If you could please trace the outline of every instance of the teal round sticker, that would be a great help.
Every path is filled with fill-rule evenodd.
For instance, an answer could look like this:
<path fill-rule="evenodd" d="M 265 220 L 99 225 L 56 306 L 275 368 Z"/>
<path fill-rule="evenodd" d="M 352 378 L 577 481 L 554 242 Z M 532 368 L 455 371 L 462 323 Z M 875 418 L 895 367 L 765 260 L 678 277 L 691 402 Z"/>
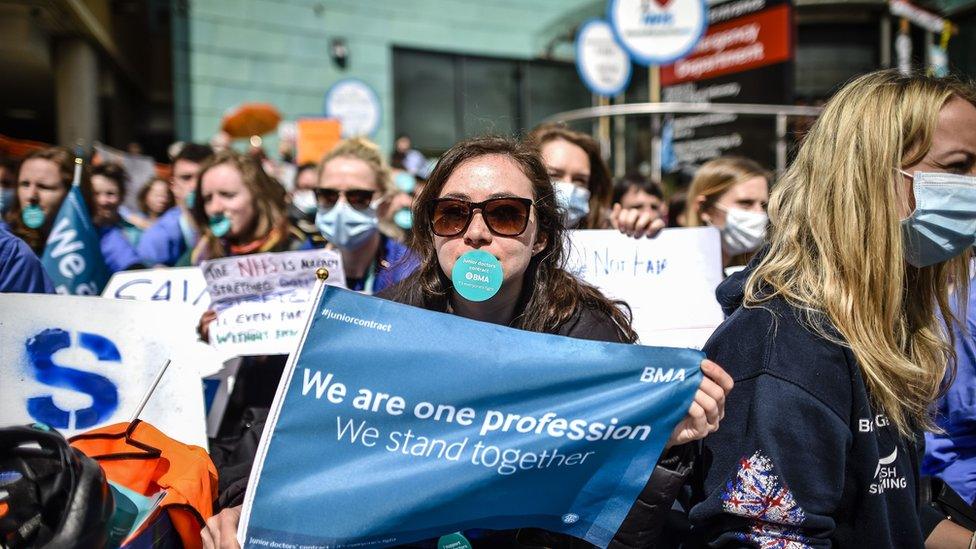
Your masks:
<path fill-rule="evenodd" d="M 43 211 L 38 205 L 30 204 L 22 210 L 22 220 L 26 226 L 32 229 L 36 229 L 42 226 L 45 220 L 45 215 Z"/>
<path fill-rule="evenodd" d="M 220 238 L 226 235 L 229 231 L 231 227 L 231 221 L 221 213 L 209 218 L 209 226 L 214 236 Z"/>
<path fill-rule="evenodd" d="M 472 549 L 472 546 L 465 536 L 464 536 L 459 532 L 439 537 L 438 544 L 438 549 Z"/>
<path fill-rule="evenodd" d="M 472 250 L 459 257 L 452 271 L 452 282 L 455 290 L 462 297 L 470 301 L 478 302 L 485 301 L 493 297 L 499 290 L 503 280 L 503 272 L 501 262 L 491 254 L 481 250 Z"/>

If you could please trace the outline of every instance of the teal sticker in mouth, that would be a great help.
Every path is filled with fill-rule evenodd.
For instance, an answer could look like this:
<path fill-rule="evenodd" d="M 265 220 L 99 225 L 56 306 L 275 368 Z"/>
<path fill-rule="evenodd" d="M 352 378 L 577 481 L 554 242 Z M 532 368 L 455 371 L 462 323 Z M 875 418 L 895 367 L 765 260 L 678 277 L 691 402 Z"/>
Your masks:
<path fill-rule="evenodd" d="M 402 229 L 408 230 L 412 227 L 413 221 L 413 216 L 410 208 L 403 208 L 394 213 L 393 220 L 396 225 Z"/>
<path fill-rule="evenodd" d="M 185 204 L 187 209 L 191 210 L 194 208 L 196 196 L 196 191 L 189 191 L 185 197 Z"/>
<path fill-rule="evenodd" d="M 46 216 L 42 209 L 38 205 L 31 204 L 22 210 L 22 220 L 26 226 L 32 229 L 36 229 L 40 227 L 44 224 Z"/>
<path fill-rule="evenodd" d="M 220 238 L 226 235 L 231 228 L 231 221 L 222 214 L 218 214 L 209 218 L 209 226 L 211 231 L 216 237 Z"/>
<path fill-rule="evenodd" d="M 470 301 L 477 302 L 485 301 L 493 297 L 500 289 L 503 279 L 503 270 L 500 261 L 490 253 L 480 250 L 472 250 L 459 257 L 452 271 L 452 281 L 455 291 L 462 297 Z"/>

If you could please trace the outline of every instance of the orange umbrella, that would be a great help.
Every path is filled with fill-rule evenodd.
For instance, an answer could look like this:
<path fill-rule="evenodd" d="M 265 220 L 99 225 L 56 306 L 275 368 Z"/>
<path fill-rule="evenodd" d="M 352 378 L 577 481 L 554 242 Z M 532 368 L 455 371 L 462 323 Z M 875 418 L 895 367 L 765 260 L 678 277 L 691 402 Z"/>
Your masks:
<path fill-rule="evenodd" d="M 234 138 L 246 138 L 256 135 L 261 135 L 276 129 L 281 119 L 281 115 L 275 107 L 266 103 L 244 103 L 229 111 L 222 119 L 222 130 Z"/>

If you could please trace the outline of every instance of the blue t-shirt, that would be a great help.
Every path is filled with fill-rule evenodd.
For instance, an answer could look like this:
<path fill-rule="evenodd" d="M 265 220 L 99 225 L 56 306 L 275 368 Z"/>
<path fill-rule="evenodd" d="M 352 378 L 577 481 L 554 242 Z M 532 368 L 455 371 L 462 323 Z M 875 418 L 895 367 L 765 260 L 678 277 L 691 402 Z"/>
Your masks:
<path fill-rule="evenodd" d="M 143 233 L 138 243 L 137 252 L 142 259 L 142 263 L 150 267 L 161 264 L 169 266 L 173 266 L 195 242 L 187 242 L 187 236 L 195 240 L 197 234 L 188 227 L 181 226 L 182 210 L 178 207 L 173 207 L 165 213 L 150 227 Z M 187 231 L 189 235 L 184 235 Z"/>
<path fill-rule="evenodd" d="M 110 274 L 125 270 L 133 267 L 143 265 L 142 260 L 120 226 L 97 227 L 100 239 L 100 249 Z"/>
<path fill-rule="evenodd" d="M 7 230 L 4 225 L 0 229 L 0 292 L 19 293 L 54 293 L 53 284 L 45 272 L 39 260 L 27 244 Z"/>

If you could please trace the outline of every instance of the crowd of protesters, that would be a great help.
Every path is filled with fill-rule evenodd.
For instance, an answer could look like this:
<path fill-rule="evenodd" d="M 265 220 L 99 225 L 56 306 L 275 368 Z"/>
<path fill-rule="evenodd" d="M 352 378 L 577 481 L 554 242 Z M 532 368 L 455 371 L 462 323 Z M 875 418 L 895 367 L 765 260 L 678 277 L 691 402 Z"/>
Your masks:
<path fill-rule="evenodd" d="M 728 156 L 703 163 L 686 189 L 671 189 L 636 171 L 614 180 L 593 137 L 560 125 L 541 125 L 521 139 L 481 137 L 463 141 L 430 162 L 402 135 L 389 159 L 365 137 L 343 140 L 317 163 L 296 166 L 292 181 L 276 180 L 265 156 L 186 142 L 173 151 L 170 177 L 133 185 L 120 165 L 105 163 L 86 168 L 80 183 L 109 271 L 195 265 L 207 260 L 246 254 L 328 248 L 341 254 L 347 288 L 409 305 L 530 331 L 619 343 L 637 343 L 627 303 L 612 300 L 565 270 L 567 230 L 611 229 L 635 238 L 654 238 L 665 228 L 709 226 L 719 231 L 725 277 L 715 296 L 728 317 L 707 342 L 702 381 L 687 415 L 674 431 L 644 490 L 613 540 L 618 547 L 969 547 L 976 541 L 969 518 L 976 491 L 976 351 L 970 280 L 972 248 L 976 241 L 976 89 L 959 81 L 881 71 L 856 78 L 836 94 L 800 145 L 791 167 L 778 177 L 751 159 Z M 39 261 L 59 207 L 73 184 L 74 155 L 56 146 L 1 165 L 0 292 L 54 292 Z M 244 358 L 211 455 L 220 477 L 212 515 L 200 533 L 205 547 L 233 547 L 255 448 L 287 357 L 276 355 Z M 504 274 L 501 290 L 487 302 L 469 302 L 452 291 L 450 271 L 461 254 L 477 248 L 498 258 Z M 473 537 L 476 546 L 570 547 L 582 543 L 551 532 L 522 530 Z M 196 329 L 205 342 L 217 313 L 207 310 Z M 138 193 L 138 212 L 122 206 L 127 191 Z M 878 477 L 883 465 L 895 476 Z"/>

